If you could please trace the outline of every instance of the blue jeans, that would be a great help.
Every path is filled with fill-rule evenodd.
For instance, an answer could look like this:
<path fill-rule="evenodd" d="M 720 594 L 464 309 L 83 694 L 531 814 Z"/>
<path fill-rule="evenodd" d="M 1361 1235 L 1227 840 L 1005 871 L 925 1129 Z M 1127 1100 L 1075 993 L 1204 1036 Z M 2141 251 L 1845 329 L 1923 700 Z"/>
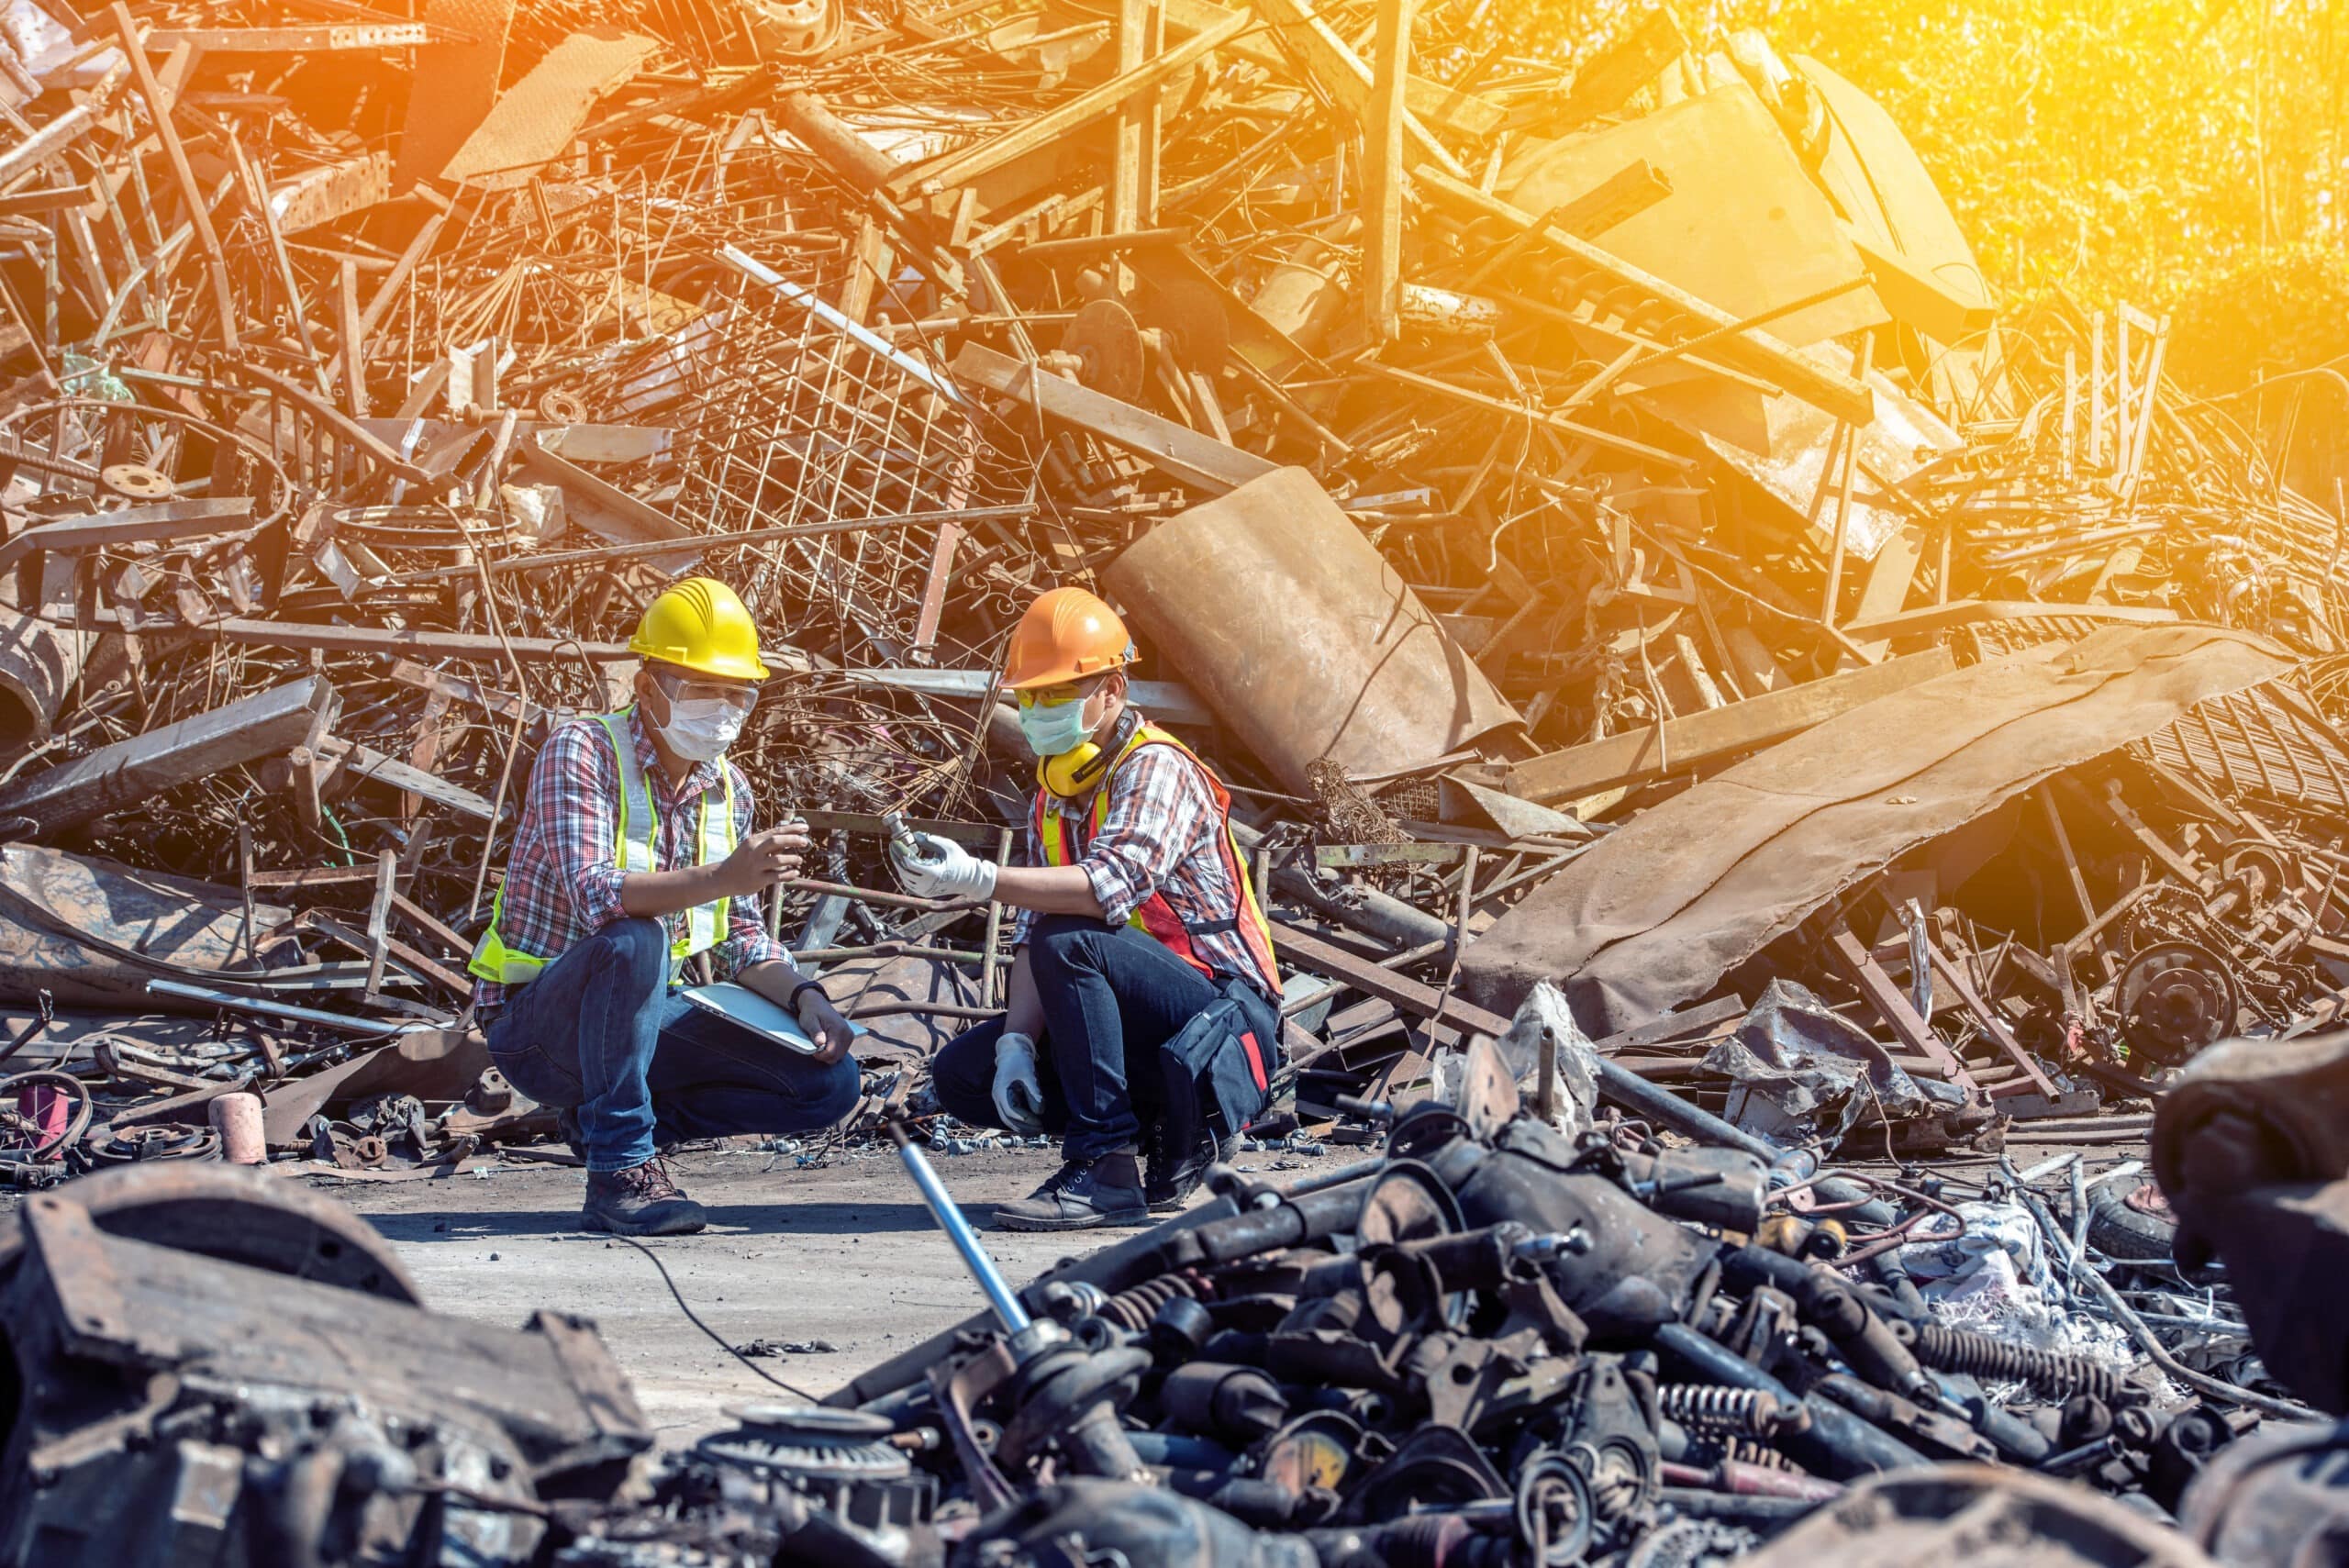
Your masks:
<path fill-rule="evenodd" d="M 669 938 L 659 920 L 633 917 L 616 921 L 570 947 L 506 1002 L 485 1030 L 490 1059 L 518 1092 L 542 1104 L 578 1111 L 589 1171 L 614 1172 L 643 1163 L 662 1144 L 739 1134 L 789 1134 L 827 1127 L 846 1116 L 859 1097 L 859 1072 L 852 1056 L 827 1066 L 787 1051 L 748 1030 L 694 1006 L 669 990 Z"/>
<path fill-rule="evenodd" d="M 1159 1104 L 1158 1050 L 1219 995 L 1214 984 L 1152 938 L 1134 928 L 1076 916 L 1043 916 L 1031 924 L 1025 950 L 1046 1020 L 1039 1051 L 1046 1129 L 1062 1135 L 1065 1158 L 1084 1161 L 1138 1143 L 1144 1110 Z M 942 1046 L 932 1064 L 932 1084 L 941 1106 L 957 1118 L 975 1126 L 1003 1127 L 992 1099 L 996 1044 L 1003 1025 L 990 1020 Z"/>

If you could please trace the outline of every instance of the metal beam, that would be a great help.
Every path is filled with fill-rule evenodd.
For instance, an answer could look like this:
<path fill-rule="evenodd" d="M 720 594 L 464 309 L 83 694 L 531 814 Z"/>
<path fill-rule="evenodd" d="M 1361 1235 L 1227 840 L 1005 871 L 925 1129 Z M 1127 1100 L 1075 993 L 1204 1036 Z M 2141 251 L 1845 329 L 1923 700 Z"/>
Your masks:
<path fill-rule="evenodd" d="M 301 743 L 322 714 L 329 720 L 340 702 L 333 686 L 321 676 L 309 676 L 101 750 L 15 783 L 0 793 L 0 815 L 29 817 L 46 834 L 121 807 L 136 805 L 173 787 L 239 765 L 280 754 Z"/>

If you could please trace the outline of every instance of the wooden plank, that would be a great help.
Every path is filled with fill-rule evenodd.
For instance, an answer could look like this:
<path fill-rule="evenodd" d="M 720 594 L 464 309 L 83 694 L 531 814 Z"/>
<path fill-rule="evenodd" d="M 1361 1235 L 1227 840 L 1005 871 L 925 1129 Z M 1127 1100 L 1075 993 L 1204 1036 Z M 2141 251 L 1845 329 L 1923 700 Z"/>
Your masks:
<path fill-rule="evenodd" d="M 1926 1020 L 1919 1017 L 1906 994 L 1893 982 L 1848 927 L 1840 927 L 1830 939 L 1829 956 L 1860 989 L 1866 1001 L 1918 1062 L 1920 1067 L 1969 1088 L 1975 1084 L 1962 1060 L 1934 1035 Z"/>
<path fill-rule="evenodd" d="M 1404 186 L 1404 95 L 1415 0 L 1378 0 L 1376 14 L 1376 56 L 1372 86 L 1363 119 L 1365 154 L 1364 208 L 1367 225 L 1362 296 L 1371 339 L 1387 343 L 1400 335 L 1402 222 Z"/>
<path fill-rule="evenodd" d="M 954 374 L 967 384 L 1036 406 L 1047 418 L 1074 426 L 1136 455 L 1181 482 L 1217 495 L 1277 470 L 1279 465 L 1063 377 L 1045 373 L 970 340 L 959 351 L 952 366 Z"/>
<path fill-rule="evenodd" d="M 1955 660 L 1946 649 L 1935 649 L 1669 720 L 1664 724 L 1542 755 L 1509 768 L 1503 785 L 1510 795 L 1542 805 L 1553 805 L 1664 776 L 1664 772 L 1697 768 L 1778 743 L 1841 714 L 1955 670 Z"/>
<path fill-rule="evenodd" d="M 1258 8 L 1282 42 L 1341 107 L 1367 128 L 1376 88 L 1372 71 L 1327 21 L 1316 13 L 1309 0 L 1258 0 Z M 1466 181 L 1470 172 L 1434 137 L 1407 103 L 1403 107 L 1402 132 L 1419 152 L 1456 179 Z"/>
<path fill-rule="evenodd" d="M 128 740 L 103 747 L 81 758 L 18 780 L 0 793 L 0 815 L 31 818 L 42 832 L 50 832 L 148 798 L 186 782 L 286 752 L 303 741 L 317 715 L 333 711 L 338 700 L 333 686 L 321 676 L 307 676 Z"/>
<path fill-rule="evenodd" d="M 1978 994 L 1963 966 L 1954 962 L 1936 944 L 1928 942 L 1929 961 L 1934 973 L 1946 984 L 2038 1093 L 2053 1098 L 2060 1093 L 2054 1082 L 2015 1039 L 2003 1018 Z"/>
<path fill-rule="evenodd" d="M 1122 72 L 1047 113 L 976 145 L 902 170 L 890 181 L 890 194 L 902 202 L 916 194 L 935 195 L 969 183 L 1029 153 L 1058 140 L 1112 113 L 1134 95 L 1156 89 L 1251 25 L 1252 18 L 1245 10 L 1224 12 L 1217 22 L 1133 71 Z"/>

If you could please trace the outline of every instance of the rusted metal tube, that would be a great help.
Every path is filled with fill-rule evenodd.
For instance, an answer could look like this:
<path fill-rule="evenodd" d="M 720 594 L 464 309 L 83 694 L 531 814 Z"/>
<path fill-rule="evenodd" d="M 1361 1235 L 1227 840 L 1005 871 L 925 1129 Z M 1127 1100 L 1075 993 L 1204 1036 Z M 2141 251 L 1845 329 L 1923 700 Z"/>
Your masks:
<path fill-rule="evenodd" d="M 52 626 L 13 610 L 0 608 L 0 755 L 47 740 L 62 701 L 78 682 L 90 651 L 93 634 Z"/>
<path fill-rule="evenodd" d="M 1520 718 L 1495 686 L 1308 473 L 1290 467 L 1254 479 L 1152 529 L 1106 570 L 1102 580 L 1143 638 L 1148 667 L 1177 672 L 1291 791 L 1310 794 L 1309 764 L 1328 759 L 1359 777 L 1432 760 L 1518 727 Z"/>

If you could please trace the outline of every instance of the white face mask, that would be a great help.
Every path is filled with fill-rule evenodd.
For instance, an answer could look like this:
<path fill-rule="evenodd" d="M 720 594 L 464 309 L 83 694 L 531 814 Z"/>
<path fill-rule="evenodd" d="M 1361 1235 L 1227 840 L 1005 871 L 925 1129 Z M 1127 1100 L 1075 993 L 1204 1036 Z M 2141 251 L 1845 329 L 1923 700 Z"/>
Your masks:
<path fill-rule="evenodd" d="M 718 759 L 740 734 L 746 716 L 738 706 L 721 699 L 670 699 L 668 722 L 659 727 L 662 740 L 680 757 L 696 763 Z"/>

